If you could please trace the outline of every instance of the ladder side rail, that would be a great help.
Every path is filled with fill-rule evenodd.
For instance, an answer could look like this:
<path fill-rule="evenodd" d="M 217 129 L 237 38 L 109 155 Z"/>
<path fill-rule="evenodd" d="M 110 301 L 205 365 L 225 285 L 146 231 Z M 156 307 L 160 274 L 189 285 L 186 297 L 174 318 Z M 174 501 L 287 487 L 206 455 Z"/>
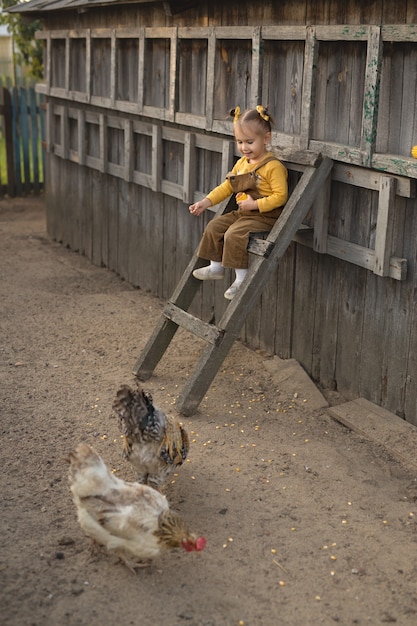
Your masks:
<path fill-rule="evenodd" d="M 171 319 L 167 319 L 163 311 L 154 330 L 143 349 L 133 368 L 133 374 L 143 381 L 150 378 L 155 368 L 166 351 L 178 328 L 178 324 Z M 192 258 L 188 264 L 168 303 L 172 303 L 185 311 L 187 311 L 201 283 L 192 276 L 192 271 L 204 264 L 204 260 L 199 258 L 196 250 Z M 220 203 L 215 215 L 221 215 L 229 209 L 229 205 L 235 199 L 231 196 Z"/>
<path fill-rule="evenodd" d="M 228 332 L 232 331 L 237 337 L 240 333 L 240 328 L 235 330 L 236 322 L 238 324 L 243 302 L 245 312 L 242 324 L 247 315 L 253 307 L 261 293 L 272 271 L 289 246 L 299 227 L 312 205 L 323 184 L 331 173 L 333 161 L 325 157 L 318 168 L 307 168 L 291 195 L 285 206 L 283 211 L 265 240 L 274 244 L 265 264 L 263 257 L 255 257 L 249 269 L 248 275 L 240 291 L 240 298 L 235 298 L 231 301 L 218 325 L 222 329 L 228 328 Z M 256 275 L 256 280 L 251 280 Z"/>

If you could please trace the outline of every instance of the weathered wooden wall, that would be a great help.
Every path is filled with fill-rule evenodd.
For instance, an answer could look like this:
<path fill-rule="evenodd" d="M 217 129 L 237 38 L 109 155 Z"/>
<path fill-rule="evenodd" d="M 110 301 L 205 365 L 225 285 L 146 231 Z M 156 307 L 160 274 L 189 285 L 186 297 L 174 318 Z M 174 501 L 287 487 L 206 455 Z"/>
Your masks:
<path fill-rule="evenodd" d="M 274 273 L 254 313 L 248 319 L 242 336 L 251 347 L 298 359 L 314 379 L 351 397 L 363 396 L 417 424 L 417 331 L 416 280 L 417 230 L 415 188 L 417 162 L 410 158 L 410 149 L 417 140 L 417 118 L 415 111 L 417 32 L 411 25 L 417 17 L 417 2 L 294 2 L 266 3 L 261 7 L 244 2 L 211 2 L 173 17 L 167 16 L 160 5 L 95 9 L 82 14 L 50 13 L 44 19 L 47 60 L 46 82 L 38 88 L 48 97 L 48 151 L 47 193 L 49 234 L 119 274 L 134 284 L 167 299 L 196 247 L 209 214 L 198 220 L 190 217 L 186 206 L 221 181 L 235 156 L 231 124 L 225 120 L 228 109 L 237 104 L 243 107 L 259 102 L 268 103 L 277 120 L 274 142 L 284 149 L 309 148 L 331 156 L 339 164 L 333 173 L 328 214 L 321 215 L 327 233 L 317 227 L 313 239 L 297 238 Z M 207 320 L 218 320 L 227 304 L 223 284 L 203 284 L 200 298 L 192 306 Z M 312 224 L 325 205 L 325 200 L 313 211 Z"/>

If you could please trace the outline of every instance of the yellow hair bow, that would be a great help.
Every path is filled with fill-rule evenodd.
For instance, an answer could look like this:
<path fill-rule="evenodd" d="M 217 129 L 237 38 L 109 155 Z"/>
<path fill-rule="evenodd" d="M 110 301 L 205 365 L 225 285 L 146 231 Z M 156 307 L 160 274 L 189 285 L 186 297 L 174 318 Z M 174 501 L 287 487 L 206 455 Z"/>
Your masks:
<path fill-rule="evenodd" d="M 233 121 L 234 123 L 237 122 L 240 116 L 240 107 L 238 106 L 236 106 L 234 110 L 234 117 Z"/>
<path fill-rule="evenodd" d="M 256 109 L 259 114 L 264 120 L 268 122 L 270 118 L 270 117 L 265 111 L 264 107 L 262 105 L 258 105 L 257 104 Z"/>

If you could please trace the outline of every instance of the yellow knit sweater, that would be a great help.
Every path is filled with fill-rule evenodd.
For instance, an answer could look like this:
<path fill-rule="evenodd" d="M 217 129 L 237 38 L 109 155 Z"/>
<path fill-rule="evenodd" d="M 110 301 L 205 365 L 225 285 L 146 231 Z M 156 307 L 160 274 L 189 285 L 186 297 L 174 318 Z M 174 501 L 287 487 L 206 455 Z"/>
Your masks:
<path fill-rule="evenodd" d="M 286 167 L 277 159 L 269 161 L 256 172 L 257 178 L 257 187 L 259 192 L 262 196 L 257 202 L 260 213 L 265 213 L 284 205 L 288 198 L 288 187 L 287 183 L 288 173 Z M 219 203 L 234 192 L 229 181 L 225 180 L 224 182 L 212 190 L 207 196 L 213 206 Z M 258 163 L 249 163 L 246 157 L 241 157 L 236 163 L 231 171 L 231 175 L 243 174 L 252 171 L 257 167 Z M 263 157 L 274 156 L 271 152 L 267 152 Z"/>

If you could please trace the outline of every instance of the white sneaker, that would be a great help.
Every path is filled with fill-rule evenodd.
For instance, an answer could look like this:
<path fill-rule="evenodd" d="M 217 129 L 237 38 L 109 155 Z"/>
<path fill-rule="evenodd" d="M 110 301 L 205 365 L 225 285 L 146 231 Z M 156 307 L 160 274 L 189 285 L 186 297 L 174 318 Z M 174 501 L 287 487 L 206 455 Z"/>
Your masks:
<path fill-rule="evenodd" d="M 200 268 L 193 271 L 193 276 L 199 280 L 219 280 L 223 279 L 225 273 L 223 269 L 219 271 L 214 272 L 210 265 Z"/>
<path fill-rule="evenodd" d="M 242 282 L 237 283 L 236 280 L 226 291 L 224 294 L 224 297 L 229 300 L 232 300 L 235 296 L 239 290 L 242 284 Z"/>

